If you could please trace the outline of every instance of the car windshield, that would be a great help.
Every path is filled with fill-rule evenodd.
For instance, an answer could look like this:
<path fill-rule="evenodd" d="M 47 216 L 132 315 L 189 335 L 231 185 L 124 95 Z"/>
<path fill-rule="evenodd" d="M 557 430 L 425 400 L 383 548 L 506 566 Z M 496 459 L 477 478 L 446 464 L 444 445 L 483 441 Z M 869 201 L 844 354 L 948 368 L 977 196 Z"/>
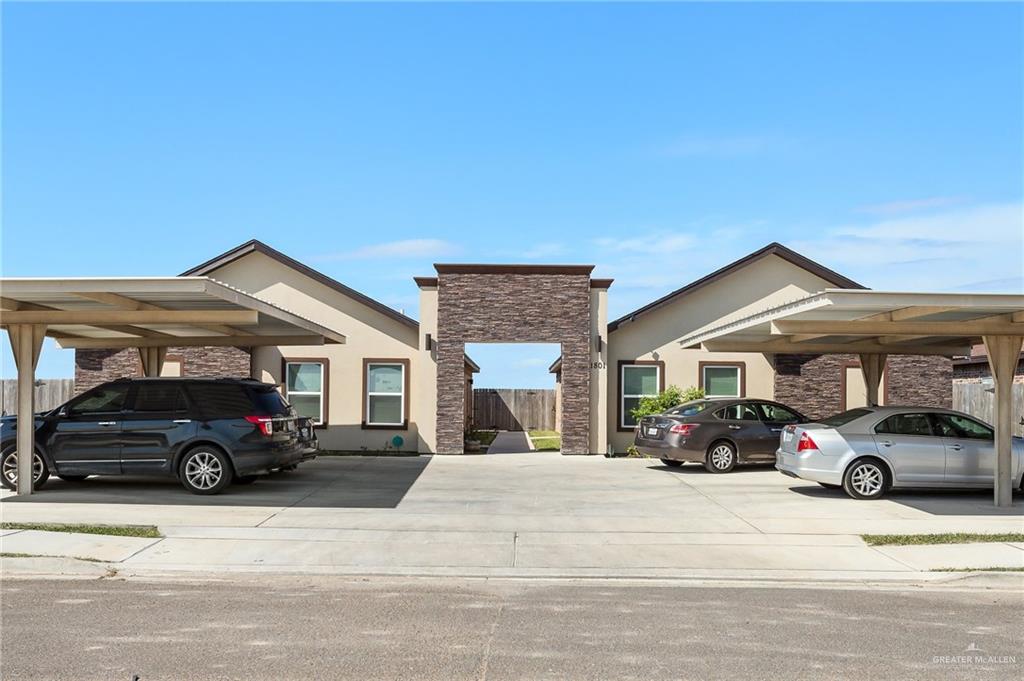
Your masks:
<path fill-rule="evenodd" d="M 672 408 L 665 412 L 667 415 L 676 416 L 692 416 L 700 413 L 706 409 L 709 405 L 709 403 L 705 401 L 695 401 L 682 404 Z"/>
<path fill-rule="evenodd" d="M 289 405 L 275 388 L 270 387 L 266 388 L 254 388 L 252 392 L 255 404 L 260 412 L 272 415 L 285 415 L 289 413 Z"/>
<path fill-rule="evenodd" d="M 870 409 L 856 408 L 817 421 L 817 423 L 833 427 L 837 427 L 845 425 L 855 420 L 872 413 Z"/>

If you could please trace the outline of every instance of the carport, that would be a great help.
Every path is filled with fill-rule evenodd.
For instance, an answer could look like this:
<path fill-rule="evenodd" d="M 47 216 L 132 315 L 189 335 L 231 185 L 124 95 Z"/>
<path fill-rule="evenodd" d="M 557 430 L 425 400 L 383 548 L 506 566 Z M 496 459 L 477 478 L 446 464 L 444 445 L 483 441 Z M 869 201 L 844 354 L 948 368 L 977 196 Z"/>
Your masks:
<path fill-rule="evenodd" d="M 968 356 L 972 345 L 984 342 L 995 386 L 995 451 L 994 499 L 998 507 L 1012 505 L 1012 382 L 1024 338 L 1024 295 L 919 293 L 899 293 L 864 290 L 828 289 L 811 295 L 690 334 L 679 341 L 684 348 L 702 348 L 709 351 L 808 354 L 859 354 L 870 405 L 877 405 L 879 386 L 889 354 Z"/>
<path fill-rule="evenodd" d="M 17 368 L 17 403 L 18 495 L 32 494 L 32 454 L 34 450 L 34 415 L 33 392 L 36 369 L 44 337 L 51 336 L 61 348 L 137 348 L 145 375 L 159 377 L 168 346 L 235 346 L 242 347 L 346 343 L 344 335 L 243 291 L 206 277 L 148 277 L 136 278 L 0 278 L 0 327 L 8 331 Z"/>

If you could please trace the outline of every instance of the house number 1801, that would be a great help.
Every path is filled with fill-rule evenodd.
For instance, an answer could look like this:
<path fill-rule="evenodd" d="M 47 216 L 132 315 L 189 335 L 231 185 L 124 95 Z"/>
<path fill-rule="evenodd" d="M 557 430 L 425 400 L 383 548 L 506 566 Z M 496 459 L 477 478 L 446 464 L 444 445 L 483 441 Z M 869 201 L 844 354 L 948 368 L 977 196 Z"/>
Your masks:
<path fill-rule="evenodd" d="M 605 362 L 601 361 L 595 361 L 597 362 L 592 362 L 591 367 L 593 369 L 605 369 L 607 365 L 606 364 Z"/>

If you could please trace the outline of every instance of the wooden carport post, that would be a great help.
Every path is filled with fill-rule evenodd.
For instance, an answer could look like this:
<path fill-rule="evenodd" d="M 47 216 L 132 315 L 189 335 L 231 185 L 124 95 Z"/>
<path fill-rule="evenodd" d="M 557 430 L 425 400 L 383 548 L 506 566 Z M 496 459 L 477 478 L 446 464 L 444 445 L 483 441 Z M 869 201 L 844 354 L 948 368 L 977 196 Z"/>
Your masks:
<path fill-rule="evenodd" d="M 7 327 L 17 370 L 17 401 L 18 409 L 16 431 L 17 461 L 17 495 L 31 495 L 33 490 L 34 428 L 35 424 L 34 397 L 35 369 L 37 365 L 46 328 L 44 324 L 18 324 Z"/>
<path fill-rule="evenodd" d="M 138 347 L 139 353 L 144 375 L 148 377 L 160 377 L 165 360 L 167 347 Z"/>
<path fill-rule="evenodd" d="M 997 507 L 1011 507 L 1013 482 L 1012 475 L 1012 438 L 1013 424 L 1012 420 L 1013 404 L 1012 386 L 1015 372 L 1024 340 L 1024 336 L 984 336 L 983 339 L 995 387 L 995 446 L 994 499 Z"/>
<path fill-rule="evenodd" d="M 879 396 L 879 389 L 886 364 L 887 354 L 869 354 L 863 353 L 859 355 L 861 369 L 865 382 L 867 394 L 867 405 L 871 407 L 880 405 Z"/>

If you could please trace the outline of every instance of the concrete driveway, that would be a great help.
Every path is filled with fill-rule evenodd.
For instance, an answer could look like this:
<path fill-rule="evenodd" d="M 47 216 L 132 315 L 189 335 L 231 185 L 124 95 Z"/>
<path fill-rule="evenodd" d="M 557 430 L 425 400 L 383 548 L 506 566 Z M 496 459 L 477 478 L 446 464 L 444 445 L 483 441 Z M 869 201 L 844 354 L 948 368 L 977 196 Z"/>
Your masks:
<path fill-rule="evenodd" d="M 423 457 L 324 457 L 293 472 L 279 474 L 211 498 L 190 495 L 174 481 L 99 478 L 73 484 L 53 479 L 40 493 L 27 499 L 5 496 L 0 508 L 8 522 L 75 522 L 158 525 L 167 537 L 123 550 L 122 564 L 142 569 L 268 569 L 378 573 L 668 576 L 687 575 L 805 576 L 871 574 L 881 578 L 939 567 L 966 554 L 962 546 L 922 562 L 901 548 L 868 548 L 857 535 L 863 533 L 1024 532 L 1024 503 L 1019 499 L 1012 509 L 994 509 L 990 493 L 904 492 L 876 502 L 855 501 L 838 492 L 786 478 L 769 467 L 742 468 L 728 475 L 713 475 L 694 465 L 671 470 L 656 460 L 561 456 L 550 452 L 499 456 Z M 3 551 L 32 553 L 41 532 L 5 535 Z M 977 560 L 1011 560 L 1019 553 L 1024 565 L 1024 547 L 1001 546 L 1011 557 L 978 555 Z"/>

